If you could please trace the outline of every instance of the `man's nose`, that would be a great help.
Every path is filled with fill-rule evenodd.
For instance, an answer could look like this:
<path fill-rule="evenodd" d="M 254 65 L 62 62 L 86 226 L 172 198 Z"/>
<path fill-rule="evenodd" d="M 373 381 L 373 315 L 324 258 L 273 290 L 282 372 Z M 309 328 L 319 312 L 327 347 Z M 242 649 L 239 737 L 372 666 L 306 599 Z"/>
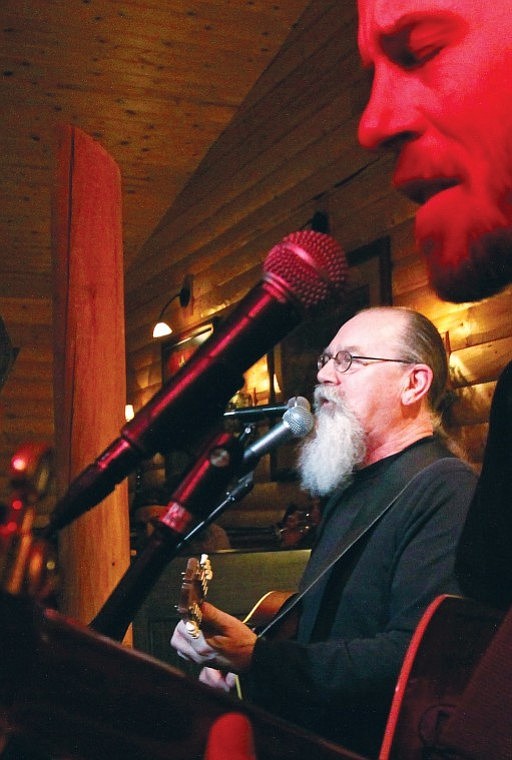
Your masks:
<path fill-rule="evenodd" d="M 335 367 L 335 363 L 332 358 L 327 362 L 318 370 L 317 375 L 317 379 L 320 384 L 333 384 L 338 382 L 340 377 L 340 373 L 336 371 Z"/>
<path fill-rule="evenodd" d="M 361 145 L 370 150 L 386 149 L 393 150 L 399 149 L 404 142 L 417 138 L 422 130 L 420 116 L 414 96 L 414 87 L 410 85 L 404 75 L 390 67 L 390 70 L 375 72 L 369 100 L 359 122 L 358 138 Z"/>

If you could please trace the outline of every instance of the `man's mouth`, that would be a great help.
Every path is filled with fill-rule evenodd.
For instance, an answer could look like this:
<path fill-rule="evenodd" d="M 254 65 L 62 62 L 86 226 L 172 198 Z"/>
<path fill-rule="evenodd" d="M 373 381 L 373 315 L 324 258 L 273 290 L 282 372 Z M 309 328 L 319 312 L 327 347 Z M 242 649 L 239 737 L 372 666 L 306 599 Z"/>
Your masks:
<path fill-rule="evenodd" d="M 316 410 L 323 406 L 331 401 L 329 397 L 329 393 L 328 389 L 323 388 L 321 385 L 317 385 L 314 392 L 314 405 Z"/>
<path fill-rule="evenodd" d="M 411 200 L 419 205 L 423 205 L 433 197 L 455 186 L 461 184 L 461 180 L 457 178 L 447 177 L 438 177 L 440 178 L 421 179 L 417 179 L 401 182 L 395 182 L 395 185 L 399 191 Z"/>
<path fill-rule="evenodd" d="M 314 404 L 315 410 L 318 414 L 322 410 L 326 412 L 333 413 L 339 408 L 340 401 L 337 395 L 328 388 L 317 389 L 314 398 Z"/>

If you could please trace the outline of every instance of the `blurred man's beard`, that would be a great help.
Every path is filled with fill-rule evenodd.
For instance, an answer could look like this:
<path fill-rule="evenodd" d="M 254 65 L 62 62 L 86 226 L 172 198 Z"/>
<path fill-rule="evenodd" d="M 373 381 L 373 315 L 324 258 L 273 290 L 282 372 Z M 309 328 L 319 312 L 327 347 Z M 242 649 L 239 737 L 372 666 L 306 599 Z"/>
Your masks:
<path fill-rule="evenodd" d="M 299 453 L 298 466 L 302 487 L 313 495 L 324 496 L 346 482 L 355 468 L 363 462 L 366 454 L 365 433 L 360 423 L 335 389 L 319 386 L 315 390 L 315 402 L 317 406 L 315 430 L 312 436 L 305 440 Z M 323 398 L 334 403 L 325 407 L 319 402 Z"/>
<path fill-rule="evenodd" d="M 512 228 L 502 228 L 485 233 L 466 244 L 466 249 L 455 264 L 445 260 L 440 261 L 435 249 L 437 244 L 431 241 L 424 241 L 422 247 L 428 265 L 430 282 L 437 295 L 444 300 L 455 302 L 475 301 L 496 294 L 512 282 Z"/>

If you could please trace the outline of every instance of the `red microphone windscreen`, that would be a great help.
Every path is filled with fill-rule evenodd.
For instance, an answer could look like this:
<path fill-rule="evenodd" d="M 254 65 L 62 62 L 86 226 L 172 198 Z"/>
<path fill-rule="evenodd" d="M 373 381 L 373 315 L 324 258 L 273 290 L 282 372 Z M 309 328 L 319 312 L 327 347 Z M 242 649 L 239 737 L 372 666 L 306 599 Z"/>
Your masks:
<path fill-rule="evenodd" d="M 344 253 L 338 242 L 329 235 L 309 230 L 293 232 L 271 249 L 264 262 L 264 276 L 266 280 L 277 281 L 307 309 L 324 301 L 343 294 L 346 286 L 348 267 Z"/>

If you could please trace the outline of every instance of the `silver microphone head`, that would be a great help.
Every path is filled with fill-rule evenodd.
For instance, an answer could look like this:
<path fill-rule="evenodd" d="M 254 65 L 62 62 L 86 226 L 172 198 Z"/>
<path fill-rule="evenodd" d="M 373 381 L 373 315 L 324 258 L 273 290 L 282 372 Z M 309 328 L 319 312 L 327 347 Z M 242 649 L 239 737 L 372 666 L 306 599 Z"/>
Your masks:
<path fill-rule="evenodd" d="M 294 437 L 300 438 L 305 436 L 313 429 L 314 423 L 314 417 L 310 410 L 301 405 L 297 405 L 289 408 L 284 414 L 281 420 L 286 423 L 290 429 Z"/>

